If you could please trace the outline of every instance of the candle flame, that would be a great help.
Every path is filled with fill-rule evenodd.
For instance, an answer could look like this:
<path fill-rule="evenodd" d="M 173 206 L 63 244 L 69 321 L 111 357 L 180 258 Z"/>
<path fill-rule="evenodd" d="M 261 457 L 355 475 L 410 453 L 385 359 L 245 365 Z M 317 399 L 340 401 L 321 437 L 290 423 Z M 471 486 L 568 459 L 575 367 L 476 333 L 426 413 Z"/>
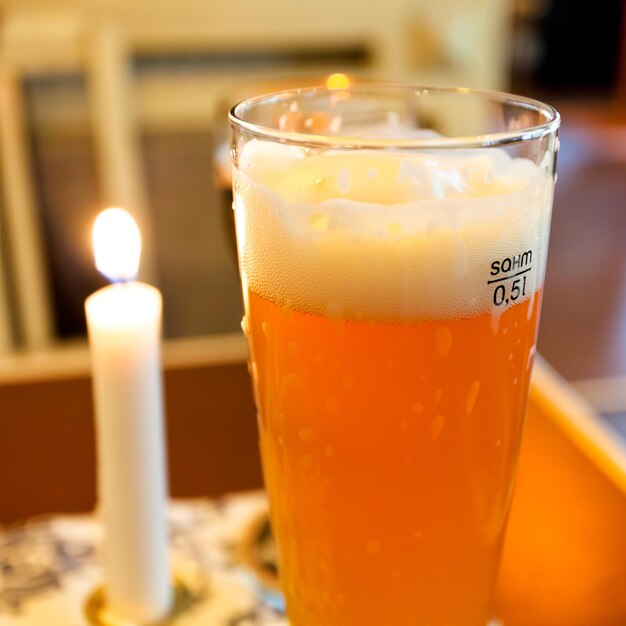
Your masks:
<path fill-rule="evenodd" d="M 339 89 L 347 89 L 350 85 L 350 79 L 345 74 L 339 73 L 334 73 L 329 76 L 326 83 L 327 84 L 327 88 L 332 90 Z"/>
<path fill-rule="evenodd" d="M 141 252 L 141 236 L 136 222 L 128 212 L 119 208 L 110 208 L 101 212 L 96 218 L 93 228 L 93 244 L 96 268 L 111 281 L 122 281 L 133 280 L 137 274 Z"/>

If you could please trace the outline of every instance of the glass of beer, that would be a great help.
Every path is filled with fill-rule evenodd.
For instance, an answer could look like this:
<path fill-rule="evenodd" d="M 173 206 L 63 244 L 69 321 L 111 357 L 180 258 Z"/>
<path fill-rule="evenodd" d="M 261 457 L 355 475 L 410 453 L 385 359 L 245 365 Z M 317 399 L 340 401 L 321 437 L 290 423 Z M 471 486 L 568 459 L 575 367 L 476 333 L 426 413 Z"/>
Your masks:
<path fill-rule="evenodd" d="M 556 110 L 532 99 L 494 92 L 385 85 L 339 89 L 315 88 L 277 93 L 244 101 L 231 110 L 234 207 L 245 311 L 243 326 L 249 345 L 249 364 L 258 416 L 263 467 L 288 614 L 292 626 L 485 626 L 491 617 L 491 603 L 514 481 L 536 341 L 548 244 L 559 120 Z"/>

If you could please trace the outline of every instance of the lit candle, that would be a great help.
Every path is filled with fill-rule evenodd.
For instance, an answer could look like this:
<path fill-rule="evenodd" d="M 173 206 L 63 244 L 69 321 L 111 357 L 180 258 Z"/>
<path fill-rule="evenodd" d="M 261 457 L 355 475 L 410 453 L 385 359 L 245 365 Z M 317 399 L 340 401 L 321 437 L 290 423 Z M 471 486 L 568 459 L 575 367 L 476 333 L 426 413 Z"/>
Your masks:
<path fill-rule="evenodd" d="M 93 242 L 97 269 L 111 280 L 119 282 L 99 290 L 90 296 L 85 303 L 91 354 L 94 397 L 97 432 L 99 502 L 105 531 L 106 598 L 108 610 L 117 615 L 141 623 L 150 623 L 163 618 L 169 612 L 172 597 L 168 563 L 168 544 L 166 514 L 167 491 L 160 361 L 160 340 L 162 301 L 160 292 L 152 286 L 135 281 L 141 250 L 141 237 L 135 222 L 128 213 L 120 209 L 109 209 L 99 215 L 94 225 Z"/>

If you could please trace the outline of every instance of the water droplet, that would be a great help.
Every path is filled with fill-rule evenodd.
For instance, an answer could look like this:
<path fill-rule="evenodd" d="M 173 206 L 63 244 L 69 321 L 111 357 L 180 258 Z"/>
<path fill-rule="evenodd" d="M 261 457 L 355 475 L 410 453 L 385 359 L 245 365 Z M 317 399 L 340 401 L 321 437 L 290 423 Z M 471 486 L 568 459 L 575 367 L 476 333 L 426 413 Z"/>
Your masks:
<path fill-rule="evenodd" d="M 339 172 L 338 179 L 338 187 L 340 192 L 344 194 L 348 194 L 350 187 L 350 175 L 348 169 L 343 169 Z"/>
<path fill-rule="evenodd" d="M 437 389 L 434 393 L 434 401 L 437 406 L 440 402 L 442 395 L 442 389 Z"/>
<path fill-rule="evenodd" d="M 391 576 L 394 578 L 399 578 L 400 576 L 400 572 L 396 570 L 395 570 L 391 572 Z"/>
<path fill-rule="evenodd" d="M 286 299 L 281 307 L 281 314 L 282 314 L 284 318 L 289 319 L 291 318 L 292 311 L 291 307 L 292 305 L 291 301 L 292 300 Z"/>
<path fill-rule="evenodd" d="M 408 421 L 404 420 L 400 423 L 400 425 L 401 429 L 405 430 L 408 429 Z"/>
<path fill-rule="evenodd" d="M 496 442 L 496 447 L 500 447 L 502 442 L 501 439 L 498 439 Z"/>
<path fill-rule="evenodd" d="M 339 409 L 337 402 L 332 398 L 330 398 L 326 400 L 325 404 L 325 408 L 328 412 L 333 413 L 337 413 Z"/>
<path fill-rule="evenodd" d="M 516 376 L 513 380 L 513 384 L 515 387 L 518 383 L 518 379 Z"/>
<path fill-rule="evenodd" d="M 282 435 L 278 435 L 277 439 L 278 443 L 280 446 L 284 446 L 284 437 Z"/>
<path fill-rule="evenodd" d="M 382 546 L 380 541 L 373 539 L 372 539 L 367 542 L 366 547 L 366 551 L 371 554 L 376 554 L 380 552 Z"/>
<path fill-rule="evenodd" d="M 423 537 L 423 532 L 419 530 L 415 530 L 413 534 L 413 538 L 417 540 L 421 540 Z"/>
<path fill-rule="evenodd" d="M 291 112 L 297 112 L 298 110 L 298 102 L 295 100 L 290 103 L 290 107 L 289 107 Z"/>
<path fill-rule="evenodd" d="M 422 413 L 424 408 L 422 403 L 418 402 L 416 402 L 411 405 L 411 412 L 417 415 Z"/>
<path fill-rule="evenodd" d="M 324 177 L 319 177 L 314 180 L 314 187 L 319 190 L 323 188 L 326 184 L 326 178 Z"/>
<path fill-rule="evenodd" d="M 332 133 L 336 134 L 337 133 L 341 130 L 342 124 L 342 117 L 340 116 L 334 116 L 331 120 L 329 124 L 329 129 Z"/>
<path fill-rule="evenodd" d="M 268 322 L 263 322 L 262 325 L 262 330 L 264 335 L 269 338 L 270 332 L 270 326 Z"/>
<path fill-rule="evenodd" d="M 427 377 L 428 376 L 424 373 L 420 375 L 419 378 L 420 381 L 425 381 Z M 424 352 L 425 354 L 425 351 Z"/>
<path fill-rule="evenodd" d="M 313 456 L 310 454 L 305 454 L 302 458 L 302 462 L 303 466 L 307 469 L 311 469 L 313 466 Z"/>
<path fill-rule="evenodd" d="M 245 337 L 248 337 L 249 333 L 249 328 L 247 318 L 245 315 L 242 317 L 241 324 L 241 328 Z"/>
<path fill-rule="evenodd" d="M 439 413 L 431 422 L 431 436 L 433 441 L 437 440 L 441 434 L 444 428 L 445 424 L 444 417 Z"/>
<path fill-rule="evenodd" d="M 378 175 L 378 171 L 376 168 L 372 167 L 371 166 L 368 170 L 367 174 L 369 178 L 374 178 Z"/>
<path fill-rule="evenodd" d="M 449 353 L 452 345 L 452 336 L 450 330 L 446 327 L 439 327 L 435 332 L 436 349 L 439 356 L 443 358 Z"/>
<path fill-rule="evenodd" d="M 471 414 L 474 408 L 475 403 L 479 392 L 480 386 L 479 381 L 474 381 L 470 387 L 468 395 L 466 399 L 465 407 L 465 411 L 467 415 Z"/>
<path fill-rule="evenodd" d="M 332 446 L 328 445 L 324 447 L 324 452 L 325 456 L 330 457 L 332 457 L 334 454 L 334 450 Z"/>
<path fill-rule="evenodd" d="M 325 573 L 327 573 L 330 571 L 330 567 L 327 561 L 321 558 L 318 562 L 321 571 Z"/>
<path fill-rule="evenodd" d="M 327 214 L 314 213 L 310 218 L 311 226 L 317 230 L 321 231 L 327 228 L 329 223 L 329 218 Z"/>
<path fill-rule="evenodd" d="M 289 355 L 289 356 L 294 357 L 296 356 L 298 351 L 297 349 L 297 345 L 295 342 L 291 342 L 288 344 L 287 351 Z"/>
<path fill-rule="evenodd" d="M 315 436 L 314 429 L 311 427 L 302 427 L 298 432 L 299 439 L 303 442 L 309 442 L 313 440 Z"/>

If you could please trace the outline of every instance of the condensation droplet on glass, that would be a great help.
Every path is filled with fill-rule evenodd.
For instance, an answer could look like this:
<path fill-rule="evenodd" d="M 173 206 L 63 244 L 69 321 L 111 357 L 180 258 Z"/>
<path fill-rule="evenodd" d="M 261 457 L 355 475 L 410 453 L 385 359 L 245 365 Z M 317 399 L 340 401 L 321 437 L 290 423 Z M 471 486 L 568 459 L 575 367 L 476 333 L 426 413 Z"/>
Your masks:
<path fill-rule="evenodd" d="M 529 297 L 527 315 L 527 320 L 529 320 L 532 318 L 534 310 L 534 305 L 535 295 L 533 292 L 530 298 Z"/>
<path fill-rule="evenodd" d="M 370 167 L 368 170 L 367 174 L 369 178 L 374 178 L 378 175 L 378 171 L 377 168 L 373 167 Z"/>
<path fill-rule="evenodd" d="M 419 530 L 415 530 L 417 531 L 414 531 L 413 536 L 414 539 L 421 540 L 423 537 L 423 532 Z"/>
<path fill-rule="evenodd" d="M 434 401 L 437 406 L 440 403 L 442 395 L 442 389 L 437 389 L 434 393 Z"/>
<path fill-rule="evenodd" d="M 399 578 L 400 576 L 400 572 L 396 570 L 395 570 L 391 572 L 391 577 L 394 578 Z"/>
<path fill-rule="evenodd" d="M 348 169 L 343 169 L 339 172 L 338 179 L 338 187 L 340 192 L 344 194 L 348 193 L 350 189 L 350 175 Z"/>
<path fill-rule="evenodd" d="M 474 381 L 470 387 L 466 400 L 465 407 L 465 411 L 467 415 L 471 414 L 474 408 L 475 403 L 477 399 L 480 387 L 479 381 Z"/>
<path fill-rule="evenodd" d="M 324 177 L 319 177 L 314 180 L 314 186 L 317 190 L 321 189 L 325 186 L 326 182 L 326 178 Z"/>
<path fill-rule="evenodd" d="M 298 102 L 295 100 L 290 103 L 290 107 L 289 108 L 291 112 L 295 112 L 294 113 L 298 111 Z"/>
<path fill-rule="evenodd" d="M 338 405 L 335 399 L 331 398 L 328 398 L 325 403 L 325 408 L 328 412 L 333 413 L 337 413 L 339 409 Z"/>
<path fill-rule="evenodd" d="M 288 355 L 292 357 L 298 356 L 297 355 L 298 351 L 296 342 L 289 342 L 287 349 Z"/>
<path fill-rule="evenodd" d="M 433 441 L 437 440 L 440 436 L 443 430 L 445 425 L 445 421 L 443 415 L 439 414 L 431 421 L 431 436 Z"/>
<path fill-rule="evenodd" d="M 496 442 L 496 447 L 500 447 L 502 442 L 501 439 L 497 439 Z"/>
<path fill-rule="evenodd" d="M 372 539 L 367 542 L 366 547 L 366 551 L 371 554 L 376 554 L 380 552 L 382 546 L 380 541 L 373 539 Z"/>
<path fill-rule="evenodd" d="M 329 219 L 328 215 L 316 213 L 311 216 L 310 221 L 312 227 L 317 230 L 322 231 L 328 227 Z"/>
<path fill-rule="evenodd" d="M 301 441 L 306 443 L 311 441 L 314 439 L 315 435 L 314 429 L 311 427 L 302 427 L 298 432 L 298 436 Z"/>
<path fill-rule="evenodd" d="M 424 408 L 422 403 L 418 402 L 416 402 L 411 405 L 411 412 L 417 415 L 422 413 Z"/>
<path fill-rule="evenodd" d="M 262 323 L 262 330 L 264 335 L 269 338 L 270 332 L 270 326 L 268 322 L 266 321 Z"/>
<path fill-rule="evenodd" d="M 452 336 L 450 330 L 446 327 L 438 327 L 435 332 L 436 349 L 439 356 L 443 358 L 450 352 L 452 345 Z"/>
<path fill-rule="evenodd" d="M 400 425 L 401 429 L 405 430 L 408 429 L 408 421 L 404 420 L 400 423 Z"/>
<path fill-rule="evenodd" d="M 334 449 L 332 446 L 328 445 L 327 444 L 324 448 L 324 455 L 328 457 L 332 457 L 334 454 Z"/>
<path fill-rule="evenodd" d="M 306 118 L 304 122 L 304 125 L 307 130 L 309 130 L 313 127 L 314 121 L 314 119 L 310 117 L 308 118 Z"/>
<path fill-rule="evenodd" d="M 334 116 L 331 120 L 328 127 L 331 133 L 338 133 L 341 129 L 343 121 L 341 116 Z"/>
<path fill-rule="evenodd" d="M 513 384 L 514 386 L 518 384 L 518 382 L 519 382 L 517 377 L 516 376 L 513 380 Z"/>

